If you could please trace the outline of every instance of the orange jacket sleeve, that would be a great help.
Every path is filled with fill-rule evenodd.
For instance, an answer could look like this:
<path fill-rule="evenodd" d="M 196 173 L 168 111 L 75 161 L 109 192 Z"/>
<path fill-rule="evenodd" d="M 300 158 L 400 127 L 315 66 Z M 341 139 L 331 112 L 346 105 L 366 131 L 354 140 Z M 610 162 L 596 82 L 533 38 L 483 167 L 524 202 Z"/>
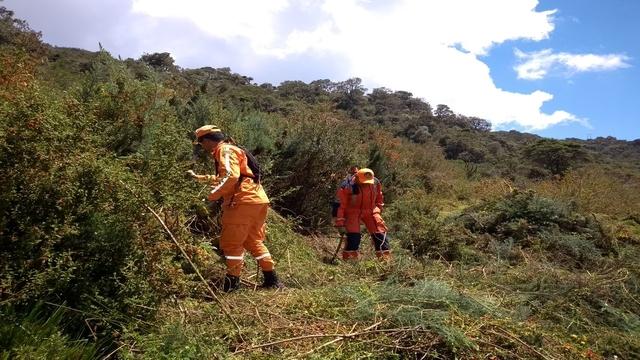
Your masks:
<path fill-rule="evenodd" d="M 231 145 L 222 143 L 218 149 L 216 149 L 214 154 L 218 165 L 218 176 L 219 182 L 211 191 L 208 196 L 209 200 L 214 201 L 226 196 L 231 195 L 236 191 L 236 187 L 240 176 L 240 160 L 237 153 L 232 149 Z"/>

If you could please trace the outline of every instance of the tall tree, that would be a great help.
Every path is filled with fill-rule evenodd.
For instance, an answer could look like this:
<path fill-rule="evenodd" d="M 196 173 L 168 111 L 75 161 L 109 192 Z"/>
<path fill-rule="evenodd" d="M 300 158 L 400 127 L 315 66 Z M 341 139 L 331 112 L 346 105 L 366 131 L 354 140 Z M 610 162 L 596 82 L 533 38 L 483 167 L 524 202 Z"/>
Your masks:
<path fill-rule="evenodd" d="M 570 168 L 584 161 L 588 160 L 588 155 L 581 145 L 569 142 L 562 142 L 555 140 L 547 139 L 543 139 L 527 147 L 524 152 L 526 156 L 536 163 L 548 170 L 555 175 L 562 175 Z"/>
<path fill-rule="evenodd" d="M 352 117 L 359 118 L 362 112 L 361 105 L 363 105 L 365 101 L 364 95 L 366 90 L 361 83 L 361 79 L 356 77 L 340 82 L 336 84 L 334 94 L 335 96 L 334 101 L 338 109 L 349 111 Z"/>
<path fill-rule="evenodd" d="M 438 119 L 445 120 L 455 117 L 455 114 L 448 106 L 444 104 L 438 104 L 435 111 L 434 110 L 434 114 Z"/>

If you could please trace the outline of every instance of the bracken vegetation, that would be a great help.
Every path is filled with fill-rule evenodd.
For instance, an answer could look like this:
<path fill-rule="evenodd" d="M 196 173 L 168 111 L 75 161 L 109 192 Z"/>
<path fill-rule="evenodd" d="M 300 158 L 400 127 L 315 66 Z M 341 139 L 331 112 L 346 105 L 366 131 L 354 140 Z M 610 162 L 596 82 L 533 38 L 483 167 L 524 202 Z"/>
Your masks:
<path fill-rule="evenodd" d="M 573 359 L 640 359 L 640 140 L 628 142 L 612 138 L 556 140 L 515 132 L 491 132 L 488 121 L 455 113 L 446 105 L 433 106 L 405 91 L 363 88 L 359 79 L 259 84 L 226 68 L 181 69 L 167 53 L 149 53 L 137 59 L 116 60 L 107 52 L 51 47 L 8 9 L 0 7 L 0 330 L 0 359 L 62 358 L 183 359 L 224 358 L 364 358 Z M 286 289 L 282 291 L 256 291 L 256 265 L 249 260 L 243 274 L 244 289 L 234 293 L 216 295 L 215 282 L 225 271 L 217 247 L 219 205 L 202 202 L 206 189 L 184 176 L 186 169 L 211 174 L 211 163 L 191 149 L 193 129 L 208 123 L 217 124 L 257 156 L 265 171 L 263 183 L 272 200 L 267 239 Z M 330 226 L 330 206 L 336 186 L 351 164 L 371 167 L 382 181 L 387 205 L 383 214 L 390 229 L 394 260 L 388 264 L 376 262 L 371 245 L 364 243 L 364 259 L 357 263 L 324 264 L 323 257 L 334 253 L 338 238 Z"/>

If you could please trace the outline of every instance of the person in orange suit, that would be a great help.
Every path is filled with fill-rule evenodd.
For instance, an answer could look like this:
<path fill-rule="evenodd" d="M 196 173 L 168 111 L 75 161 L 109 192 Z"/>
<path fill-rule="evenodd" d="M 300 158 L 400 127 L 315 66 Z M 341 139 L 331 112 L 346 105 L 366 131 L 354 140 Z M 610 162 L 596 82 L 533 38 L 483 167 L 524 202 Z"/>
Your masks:
<path fill-rule="evenodd" d="M 343 260 L 357 259 L 359 255 L 359 249 L 361 238 L 360 227 L 361 221 L 365 225 L 372 238 L 377 258 L 385 260 L 390 259 L 390 248 L 387 233 L 388 229 L 381 215 L 384 204 L 381 182 L 374 175 L 372 169 L 364 168 L 357 171 L 351 182 L 343 185 L 339 191 L 340 203 L 335 224 L 337 228 L 345 227 L 347 241 L 342 254 Z"/>
<path fill-rule="evenodd" d="M 223 291 L 228 292 L 238 289 L 239 285 L 245 250 L 249 251 L 258 262 L 264 276 L 263 288 L 282 288 L 276 274 L 272 257 L 264 243 L 265 237 L 265 223 L 270 202 L 259 181 L 259 177 L 255 176 L 249 165 L 249 159 L 245 151 L 231 143 L 223 132 L 217 127 L 213 125 L 206 125 L 195 130 L 197 141 L 208 154 L 213 158 L 216 165 L 217 175 L 196 175 L 192 170 L 188 173 L 197 180 L 212 183 L 212 189 L 208 196 L 208 200 L 213 201 L 223 199 L 221 224 L 222 228 L 220 247 L 224 254 L 227 268 L 223 284 Z"/>

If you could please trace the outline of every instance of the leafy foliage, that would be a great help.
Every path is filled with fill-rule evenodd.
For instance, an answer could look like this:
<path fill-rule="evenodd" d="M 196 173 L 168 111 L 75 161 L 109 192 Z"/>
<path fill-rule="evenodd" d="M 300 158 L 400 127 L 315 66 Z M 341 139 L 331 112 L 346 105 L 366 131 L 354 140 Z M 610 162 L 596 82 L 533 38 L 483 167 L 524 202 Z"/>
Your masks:
<path fill-rule="evenodd" d="M 515 192 L 497 200 L 482 205 L 474 211 L 469 211 L 462 218 L 467 228 L 475 233 L 485 233 L 490 235 L 498 241 L 491 244 L 495 252 L 510 257 L 509 253 L 516 246 L 523 248 L 539 248 L 549 254 L 549 259 L 564 265 L 571 264 L 577 267 L 587 267 L 596 265 L 604 254 L 616 254 L 616 246 L 610 234 L 605 231 L 600 223 L 595 218 L 577 213 L 569 204 L 554 201 L 538 196 L 532 191 L 523 192 Z"/>
<path fill-rule="evenodd" d="M 99 354 L 95 346 L 82 339 L 74 340 L 63 334 L 60 328 L 64 327 L 66 312 L 60 308 L 48 316 L 42 311 L 43 303 L 35 307 L 25 316 L 18 316 L 13 309 L 5 306 L 0 308 L 0 355 L 0 359 L 24 359 L 43 358 L 94 359 Z"/>
<path fill-rule="evenodd" d="M 389 208 L 387 212 L 389 221 L 392 225 L 391 232 L 395 237 L 397 242 L 415 254 L 436 257 L 443 252 L 445 257 L 449 251 L 455 251 L 444 244 L 445 240 L 442 235 L 442 229 L 443 225 L 438 219 L 438 211 L 434 207 L 431 200 L 425 192 L 417 191 L 412 191 L 397 199 Z"/>
<path fill-rule="evenodd" d="M 556 141 L 543 139 L 525 149 L 525 154 L 534 161 L 555 175 L 561 175 L 571 167 L 582 161 L 587 160 L 587 154 L 579 144 L 571 143 L 564 143 Z"/>
<path fill-rule="evenodd" d="M 300 217 L 304 226 L 316 228 L 323 223 L 327 224 L 329 201 L 333 198 L 335 190 L 335 182 L 339 181 L 342 174 L 336 174 L 336 169 L 347 169 L 352 163 L 362 163 L 362 151 L 352 139 L 361 137 L 361 133 L 336 119 L 326 115 L 318 115 L 306 113 L 301 113 L 299 118 L 292 122 L 288 122 L 287 130 L 283 129 L 280 138 L 276 142 L 278 148 L 274 158 L 273 168 L 278 170 L 272 172 L 275 176 L 270 180 L 271 184 L 268 188 L 272 194 L 276 194 L 275 201 L 276 207 L 286 214 L 292 214 Z M 335 167 L 326 167 L 328 163 L 335 164 Z"/>

